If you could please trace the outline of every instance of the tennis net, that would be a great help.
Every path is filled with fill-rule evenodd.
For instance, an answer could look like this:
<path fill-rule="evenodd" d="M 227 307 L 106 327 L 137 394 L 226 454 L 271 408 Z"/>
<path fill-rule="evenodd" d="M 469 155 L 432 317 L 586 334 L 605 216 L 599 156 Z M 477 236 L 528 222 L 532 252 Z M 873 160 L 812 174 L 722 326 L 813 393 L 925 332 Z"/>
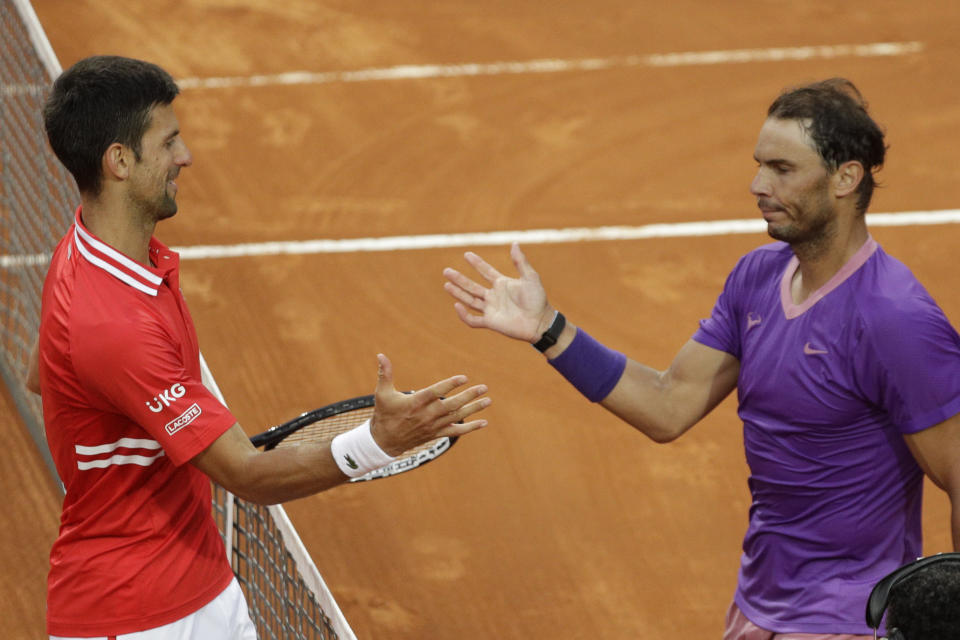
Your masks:
<path fill-rule="evenodd" d="M 39 326 L 40 295 L 52 248 L 68 229 L 79 197 L 74 181 L 49 150 L 42 123 L 42 106 L 52 80 L 62 71 L 29 0 L 0 0 L 0 316 L 0 372 L 54 479 L 58 478 L 45 438 L 40 398 L 26 391 L 23 384 L 33 343 Z M 357 640 L 281 506 L 258 506 L 239 500 L 220 486 L 214 486 L 213 514 L 223 536 L 228 556 L 246 595 L 251 615 L 261 640 Z M 205 383 L 224 400 L 209 370 L 203 361 Z"/>

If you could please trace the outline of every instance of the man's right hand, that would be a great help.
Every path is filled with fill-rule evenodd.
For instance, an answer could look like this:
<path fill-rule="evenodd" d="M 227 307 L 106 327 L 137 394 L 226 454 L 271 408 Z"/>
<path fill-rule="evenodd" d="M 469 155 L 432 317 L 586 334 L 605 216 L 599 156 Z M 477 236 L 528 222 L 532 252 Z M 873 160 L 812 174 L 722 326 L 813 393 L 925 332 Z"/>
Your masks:
<path fill-rule="evenodd" d="M 462 422 L 467 418 L 489 406 L 491 402 L 490 398 L 478 398 L 487 392 L 486 385 L 475 385 L 456 393 L 451 393 L 469 381 L 465 375 L 458 375 L 437 382 L 413 393 L 401 393 L 395 388 L 391 361 L 384 355 L 378 354 L 379 369 L 375 398 L 375 409 L 371 424 L 371 433 L 378 446 L 391 456 L 396 456 L 417 446 L 443 436 L 460 436 L 488 425 L 483 419 Z"/>
<path fill-rule="evenodd" d="M 442 272 L 447 279 L 443 288 L 457 300 L 455 307 L 457 314 L 464 323 L 473 328 L 487 328 L 513 338 L 535 343 L 553 322 L 554 310 L 547 300 L 546 293 L 537 273 L 526 259 L 518 244 L 514 243 L 509 254 L 519 274 L 519 279 L 505 276 L 475 253 L 469 252 L 464 254 L 466 261 L 490 284 L 489 289 L 452 268 L 447 268 Z"/>

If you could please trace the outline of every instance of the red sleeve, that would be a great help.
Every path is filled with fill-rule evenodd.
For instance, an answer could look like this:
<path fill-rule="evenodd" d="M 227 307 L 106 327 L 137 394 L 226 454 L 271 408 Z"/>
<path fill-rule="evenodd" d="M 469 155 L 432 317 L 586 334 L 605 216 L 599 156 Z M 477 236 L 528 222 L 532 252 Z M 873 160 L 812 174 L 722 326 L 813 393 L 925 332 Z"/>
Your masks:
<path fill-rule="evenodd" d="M 171 461 L 178 466 L 188 461 L 207 447 L 236 422 L 234 416 L 202 383 L 199 365 L 199 354 L 187 354 L 194 362 L 186 362 L 181 345 L 166 331 L 154 317 L 134 311 L 132 317 L 112 319 L 106 326 L 90 327 L 81 333 L 85 338 L 70 345 L 75 368 L 83 384 L 109 408 L 125 416 L 149 433 L 160 444 Z"/>

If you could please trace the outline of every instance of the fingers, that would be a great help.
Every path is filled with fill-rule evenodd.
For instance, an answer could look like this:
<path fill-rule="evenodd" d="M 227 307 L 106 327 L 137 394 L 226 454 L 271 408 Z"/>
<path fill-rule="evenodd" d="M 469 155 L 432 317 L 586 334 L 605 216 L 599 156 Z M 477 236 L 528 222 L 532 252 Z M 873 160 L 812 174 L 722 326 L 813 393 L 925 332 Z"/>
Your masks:
<path fill-rule="evenodd" d="M 443 399 L 441 403 L 448 411 L 448 415 L 452 418 L 451 422 L 459 422 L 472 415 L 489 407 L 492 401 L 489 397 L 479 398 L 489 390 L 485 385 L 480 385 L 476 385 L 449 397 Z"/>
<path fill-rule="evenodd" d="M 525 255 L 520 248 L 519 244 L 514 242 L 511 247 L 510 254 L 512 261 L 521 277 L 528 277 L 531 275 L 536 275 L 536 272 L 530 264 Z"/>
<path fill-rule="evenodd" d="M 477 303 L 482 302 L 486 295 L 487 289 L 454 269 L 447 268 L 442 272 L 449 282 L 444 284 L 444 288 L 450 293 L 467 304 L 473 306 Z"/>
<path fill-rule="evenodd" d="M 481 419 L 465 422 L 456 422 L 437 432 L 437 436 L 449 436 L 447 437 L 461 436 L 484 427 L 488 426 L 488 421 Z"/>
<path fill-rule="evenodd" d="M 485 301 L 482 294 L 478 297 L 466 291 L 460 286 L 448 282 L 443 285 L 445 291 L 457 300 L 475 310 L 482 311 Z"/>
<path fill-rule="evenodd" d="M 464 254 L 465 259 L 489 282 L 494 282 L 497 278 L 502 277 L 502 274 L 478 255 L 469 251 Z"/>
<path fill-rule="evenodd" d="M 462 375 L 457 375 L 437 382 L 415 393 L 416 396 L 422 394 L 427 398 L 427 402 L 444 398 L 450 395 L 453 390 L 464 385 L 468 380 L 466 376 Z M 483 387 L 482 392 L 475 395 L 479 395 L 486 392 L 486 387 L 483 385 L 477 385 Z"/>
<path fill-rule="evenodd" d="M 457 375 L 438 382 L 413 394 L 412 407 L 415 411 L 421 411 L 438 421 L 438 426 L 444 426 L 451 423 L 460 421 L 469 416 L 488 407 L 492 401 L 488 398 L 479 398 L 488 392 L 488 387 L 482 383 L 454 393 L 455 389 L 464 385 L 467 381 L 466 376 Z"/>
<path fill-rule="evenodd" d="M 469 417 L 485 409 L 491 405 L 492 401 L 489 397 L 474 399 L 488 391 L 484 385 L 477 385 L 451 397 L 443 399 L 439 404 L 449 411 L 438 416 L 435 422 L 436 430 L 433 437 L 448 436 L 459 436 L 487 426 L 489 422 L 485 419 L 464 420 Z"/>
<path fill-rule="evenodd" d="M 387 357 L 383 354 L 377 354 L 379 365 L 376 392 L 378 400 L 382 397 L 385 401 L 389 398 L 407 398 L 412 404 L 413 410 L 419 410 L 433 402 L 437 402 L 450 396 L 457 399 L 444 404 L 444 414 L 455 409 L 486 392 L 488 388 L 484 385 L 476 385 L 467 390 L 456 393 L 451 396 L 451 392 L 467 383 L 468 379 L 466 375 L 457 375 L 446 378 L 411 394 L 400 393 L 396 390 L 393 377 L 392 365 Z"/>
<path fill-rule="evenodd" d="M 461 320 L 471 328 L 485 328 L 487 325 L 484 316 L 470 313 L 465 306 L 457 302 L 454 306 L 456 313 Z"/>
<path fill-rule="evenodd" d="M 449 281 L 443 284 L 444 290 L 458 301 L 454 305 L 457 313 L 461 320 L 469 326 L 475 328 L 484 326 L 482 315 L 475 315 L 468 312 L 467 307 L 479 313 L 483 312 L 485 305 L 486 289 L 453 269 L 447 268 L 443 272 Z"/>
<path fill-rule="evenodd" d="M 489 397 L 484 397 L 477 400 L 473 400 L 481 385 L 477 387 L 469 389 L 443 401 L 446 403 L 454 401 L 458 403 L 465 399 L 469 399 L 466 403 L 454 410 L 449 415 L 451 421 L 436 434 L 440 436 L 460 436 L 487 426 L 489 422 L 485 419 L 477 419 L 466 421 L 467 418 L 487 408 L 493 403 Z"/>

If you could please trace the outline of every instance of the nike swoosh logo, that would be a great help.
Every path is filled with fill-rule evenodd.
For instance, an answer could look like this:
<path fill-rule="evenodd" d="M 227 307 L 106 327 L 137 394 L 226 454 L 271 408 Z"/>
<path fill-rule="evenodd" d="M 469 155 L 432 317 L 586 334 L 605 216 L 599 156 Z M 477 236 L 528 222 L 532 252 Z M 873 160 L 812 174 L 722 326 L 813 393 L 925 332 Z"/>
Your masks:
<path fill-rule="evenodd" d="M 804 346 L 803 352 L 807 355 L 827 354 L 829 352 L 826 350 L 817 349 L 811 346 L 810 342 L 807 342 Z"/>
<path fill-rule="evenodd" d="M 754 326 L 759 325 L 762 321 L 762 317 L 757 315 L 752 312 L 749 312 L 747 320 L 747 330 Z"/>

